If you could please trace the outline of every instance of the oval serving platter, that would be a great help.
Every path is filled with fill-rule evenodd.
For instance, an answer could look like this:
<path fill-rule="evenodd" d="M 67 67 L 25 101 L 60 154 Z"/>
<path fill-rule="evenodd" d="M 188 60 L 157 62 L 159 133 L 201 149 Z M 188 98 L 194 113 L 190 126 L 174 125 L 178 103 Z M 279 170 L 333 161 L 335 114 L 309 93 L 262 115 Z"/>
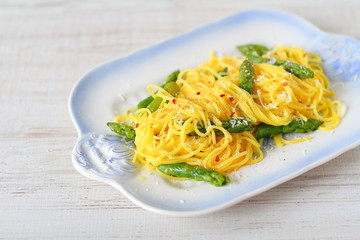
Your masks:
<path fill-rule="evenodd" d="M 308 22 L 293 15 L 278 10 L 257 9 L 240 12 L 150 47 L 142 49 L 122 58 L 101 65 L 88 73 L 77 82 L 72 91 L 69 102 L 70 114 L 80 137 L 74 148 L 72 156 L 74 166 L 83 175 L 111 185 L 119 190 L 136 204 L 148 210 L 158 213 L 176 216 L 191 216 L 205 214 L 223 209 L 272 188 L 332 159 L 344 152 L 360 144 L 360 93 L 360 81 L 357 77 L 360 73 L 360 42 L 350 37 L 323 32 Z M 146 89 L 148 83 L 160 84 L 172 70 L 195 67 L 208 59 L 210 50 L 214 50 L 216 54 L 241 57 L 235 46 L 248 43 L 262 44 L 271 47 L 275 45 L 299 46 L 308 51 L 317 53 L 323 60 L 323 67 L 331 82 L 331 88 L 337 92 L 334 98 L 343 102 L 342 120 L 337 128 L 327 132 L 319 131 L 309 134 L 312 140 L 279 148 L 272 148 L 271 144 L 265 145 L 265 158 L 259 163 L 244 167 L 229 175 L 232 183 L 223 187 L 214 187 L 209 184 L 191 181 L 174 182 L 162 178 L 152 171 L 148 171 L 130 163 L 134 152 L 134 144 L 118 136 L 114 136 L 106 126 L 106 122 L 111 121 L 125 110 L 135 106 L 141 100 L 148 96 Z"/>

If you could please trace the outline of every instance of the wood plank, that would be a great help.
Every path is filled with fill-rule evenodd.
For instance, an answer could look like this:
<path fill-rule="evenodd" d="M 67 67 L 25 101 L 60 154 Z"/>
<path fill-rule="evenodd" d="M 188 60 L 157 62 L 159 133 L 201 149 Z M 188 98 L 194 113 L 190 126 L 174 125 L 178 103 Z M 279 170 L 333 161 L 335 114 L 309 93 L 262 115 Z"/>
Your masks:
<path fill-rule="evenodd" d="M 0 119 L 0 146 L 1 152 L 0 167 L 0 239 L 183 239 L 219 239 L 359 239 L 360 213 L 360 146 L 293 180 L 223 211 L 204 216 L 183 218 L 161 216 L 141 209 L 110 186 L 85 178 L 74 169 L 71 162 L 71 152 L 77 136 L 67 109 L 69 94 L 76 81 L 85 73 L 99 64 L 125 55 L 135 50 L 158 42 L 235 12 L 255 7 L 266 7 L 277 8 L 292 12 L 307 19 L 326 31 L 349 35 L 359 39 L 360 5 L 359 1 L 286 1 L 282 0 L 264 1 L 182 1 L 160 0 L 149 2 L 144 0 L 126 1 L 56 1 L 38 0 L 34 1 L 0 1 Z"/>

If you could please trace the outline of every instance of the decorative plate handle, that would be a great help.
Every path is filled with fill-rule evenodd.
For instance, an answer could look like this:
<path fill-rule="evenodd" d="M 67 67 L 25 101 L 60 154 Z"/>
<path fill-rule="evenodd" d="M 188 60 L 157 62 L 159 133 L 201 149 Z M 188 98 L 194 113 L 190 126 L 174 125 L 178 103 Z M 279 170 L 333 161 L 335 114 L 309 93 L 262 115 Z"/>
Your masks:
<path fill-rule="evenodd" d="M 324 69 L 327 75 L 332 79 L 336 80 L 349 82 L 350 81 L 356 81 L 360 73 L 360 42 L 353 38 L 347 37 L 342 35 L 332 34 L 323 34 L 311 44 L 310 49 L 313 53 L 314 52 L 320 56 L 324 62 Z"/>
<path fill-rule="evenodd" d="M 75 146 L 73 153 L 73 160 L 74 164 L 81 173 L 87 175 L 105 180 L 108 179 L 120 180 L 125 179 L 130 176 L 137 170 L 137 166 L 131 163 L 135 152 L 135 146 L 132 141 L 128 141 L 125 137 L 112 135 L 91 133 L 82 136 Z"/>

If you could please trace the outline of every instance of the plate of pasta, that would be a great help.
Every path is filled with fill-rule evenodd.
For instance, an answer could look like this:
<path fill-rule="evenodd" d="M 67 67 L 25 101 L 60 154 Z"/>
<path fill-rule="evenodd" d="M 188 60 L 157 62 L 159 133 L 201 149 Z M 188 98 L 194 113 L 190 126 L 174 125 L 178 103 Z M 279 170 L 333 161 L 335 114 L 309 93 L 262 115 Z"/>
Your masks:
<path fill-rule="evenodd" d="M 360 94 L 360 82 L 357 77 L 360 72 L 360 43 L 353 38 L 324 32 L 306 21 L 288 13 L 275 10 L 257 9 L 237 13 L 150 47 L 132 53 L 127 56 L 101 65 L 88 73 L 77 82 L 72 91 L 69 103 L 70 114 L 79 135 L 72 154 L 73 164 L 80 173 L 90 178 L 112 185 L 135 203 L 150 211 L 173 216 L 195 216 L 221 210 L 285 182 L 330 160 L 360 143 Z"/>

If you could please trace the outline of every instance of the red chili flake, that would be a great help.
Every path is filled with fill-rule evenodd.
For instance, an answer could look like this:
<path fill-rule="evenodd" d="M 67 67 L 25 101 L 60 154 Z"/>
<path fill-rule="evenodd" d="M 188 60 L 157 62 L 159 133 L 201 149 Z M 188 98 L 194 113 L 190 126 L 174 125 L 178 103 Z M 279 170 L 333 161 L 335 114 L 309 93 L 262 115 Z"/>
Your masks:
<path fill-rule="evenodd" d="M 232 117 L 233 117 L 235 113 L 236 112 L 231 112 L 233 113 L 229 116 Z"/>
<path fill-rule="evenodd" d="M 137 129 L 139 127 L 139 123 L 137 123 L 136 126 Z"/>
<path fill-rule="evenodd" d="M 176 102 L 176 98 L 173 98 L 172 102 L 175 104 Z"/>
<path fill-rule="evenodd" d="M 200 95 L 200 92 L 197 92 L 197 95 Z"/>
<path fill-rule="evenodd" d="M 220 97 L 224 97 L 225 95 L 226 94 L 221 94 Z"/>
<path fill-rule="evenodd" d="M 285 82 L 284 81 L 283 86 L 287 86 L 288 84 L 289 83 Z"/>
<path fill-rule="evenodd" d="M 231 101 L 234 101 L 234 98 L 233 97 L 229 97 L 230 102 Z"/>
<path fill-rule="evenodd" d="M 215 161 L 218 162 L 220 161 L 220 159 L 218 155 L 217 154 Z"/>

